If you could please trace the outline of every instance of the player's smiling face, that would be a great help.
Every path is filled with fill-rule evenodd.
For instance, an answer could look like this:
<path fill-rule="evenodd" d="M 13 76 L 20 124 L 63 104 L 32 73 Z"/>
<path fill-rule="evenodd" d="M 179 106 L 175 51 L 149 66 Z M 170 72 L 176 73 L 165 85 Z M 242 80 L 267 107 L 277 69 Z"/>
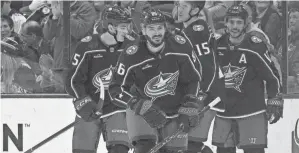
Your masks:
<path fill-rule="evenodd" d="M 158 45 L 162 44 L 162 43 L 164 39 L 165 33 L 166 31 L 164 23 L 159 23 L 161 24 L 154 24 L 146 25 L 145 29 L 145 33 L 151 43 L 153 43 L 153 45 Z"/>
<path fill-rule="evenodd" d="M 178 20 L 179 22 L 183 22 L 187 21 L 190 17 L 189 13 L 191 10 L 192 9 L 192 5 L 189 3 L 184 1 L 180 1 L 177 3 L 178 11 Z"/>
<path fill-rule="evenodd" d="M 121 23 L 116 26 L 117 33 L 117 37 L 118 41 L 123 41 L 126 34 L 127 35 L 129 33 L 130 23 Z"/>
<path fill-rule="evenodd" d="M 245 28 L 245 24 L 244 20 L 238 17 L 229 17 L 226 24 L 226 25 L 228 29 L 229 34 L 230 32 L 231 37 L 235 38 L 239 37 L 242 33 L 243 29 Z"/>

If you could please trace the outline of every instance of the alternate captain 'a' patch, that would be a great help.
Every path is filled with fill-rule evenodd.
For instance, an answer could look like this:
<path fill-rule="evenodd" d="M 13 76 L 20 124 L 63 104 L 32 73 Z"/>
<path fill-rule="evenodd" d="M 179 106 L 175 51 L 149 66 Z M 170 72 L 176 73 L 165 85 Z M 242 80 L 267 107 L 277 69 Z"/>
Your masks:
<path fill-rule="evenodd" d="M 128 47 L 126 51 L 126 52 L 128 55 L 132 55 L 136 53 L 138 49 L 138 46 L 137 45 L 133 45 L 133 46 Z"/>

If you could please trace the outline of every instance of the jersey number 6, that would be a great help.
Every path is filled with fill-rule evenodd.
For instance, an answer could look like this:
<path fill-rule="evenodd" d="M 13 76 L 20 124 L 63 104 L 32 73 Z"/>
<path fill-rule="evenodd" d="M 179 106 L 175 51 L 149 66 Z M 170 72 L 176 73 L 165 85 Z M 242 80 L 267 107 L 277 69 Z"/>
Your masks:
<path fill-rule="evenodd" d="M 207 42 L 205 42 L 201 44 L 201 46 L 198 44 L 195 45 L 198 52 L 199 56 L 206 55 L 210 53 L 210 49 Z"/>
<path fill-rule="evenodd" d="M 124 75 L 125 73 L 125 65 L 121 63 L 120 63 L 118 67 L 117 72 L 119 75 Z"/>

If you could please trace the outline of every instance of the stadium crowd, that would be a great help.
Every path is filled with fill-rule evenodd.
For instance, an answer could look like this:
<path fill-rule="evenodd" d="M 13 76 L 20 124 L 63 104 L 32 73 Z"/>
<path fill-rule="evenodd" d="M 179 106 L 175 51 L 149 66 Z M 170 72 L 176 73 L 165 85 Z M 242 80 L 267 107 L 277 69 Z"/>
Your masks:
<path fill-rule="evenodd" d="M 62 1 L 33 0 L 34 1 L 1 1 L 1 93 L 6 94 L 45 93 L 66 93 L 64 87 L 64 83 L 69 67 L 69 57 L 65 50 L 65 35 L 63 17 L 63 5 Z M 176 10 L 175 3 L 170 1 L 71 1 L 70 8 L 70 56 L 71 58 L 77 45 L 80 41 L 93 33 L 101 33 L 101 11 L 108 5 L 120 5 L 127 8 L 131 11 L 133 19 L 132 29 L 136 34 L 140 34 L 140 21 L 142 17 L 142 10 L 150 7 L 154 7 L 164 12 L 169 21 L 169 30 L 173 31 L 175 27 L 179 28 L 180 24 L 175 22 Z M 204 11 L 201 15 L 205 18 L 212 28 L 216 35 L 225 33 L 224 19 L 226 10 L 235 3 L 244 3 L 249 13 L 251 22 L 248 32 L 260 31 L 266 35 L 264 39 L 272 53 L 272 59 L 276 64 L 279 69 L 282 62 L 282 27 L 281 16 L 281 1 L 223 1 L 210 1 L 206 3 L 205 9 L 208 15 Z M 288 12 L 289 18 L 288 69 L 288 86 L 289 92 L 299 93 L 299 7 L 298 2 L 288 2 L 289 8 Z"/>

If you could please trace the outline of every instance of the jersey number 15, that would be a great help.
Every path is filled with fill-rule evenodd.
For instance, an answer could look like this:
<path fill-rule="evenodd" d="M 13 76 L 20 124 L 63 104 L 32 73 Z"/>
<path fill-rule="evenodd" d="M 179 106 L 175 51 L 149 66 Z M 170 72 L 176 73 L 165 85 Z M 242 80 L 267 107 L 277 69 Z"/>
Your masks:
<path fill-rule="evenodd" d="M 207 42 L 205 42 L 199 45 L 199 44 L 194 45 L 196 46 L 196 50 L 198 51 L 199 56 L 210 54 L 210 49 Z"/>

